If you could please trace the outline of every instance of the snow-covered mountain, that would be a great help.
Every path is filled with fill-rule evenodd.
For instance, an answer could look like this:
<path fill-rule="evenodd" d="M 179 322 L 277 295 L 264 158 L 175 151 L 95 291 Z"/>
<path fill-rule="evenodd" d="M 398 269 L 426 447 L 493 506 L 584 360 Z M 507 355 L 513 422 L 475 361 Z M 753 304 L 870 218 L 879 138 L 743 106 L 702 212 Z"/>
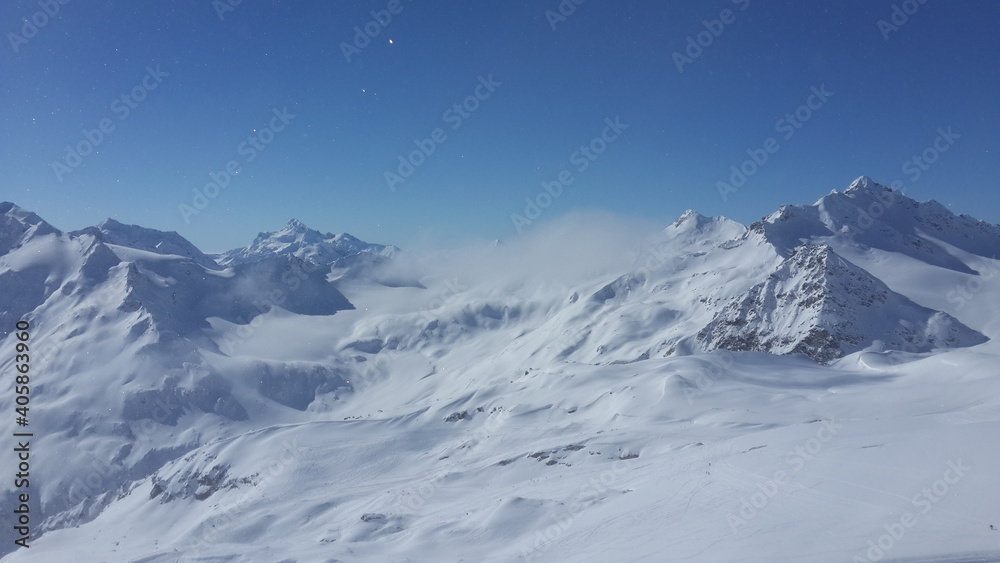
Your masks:
<path fill-rule="evenodd" d="M 384 257 L 392 257 L 399 249 L 395 247 L 377 244 L 370 244 L 345 233 L 335 235 L 330 233 L 324 234 L 308 227 L 296 219 L 292 219 L 283 228 L 274 232 L 261 232 L 249 246 L 232 250 L 222 254 L 217 259 L 220 264 L 227 265 L 253 262 L 267 256 L 288 255 L 313 264 L 327 266 L 346 257 L 362 254 L 367 254 Z"/>
<path fill-rule="evenodd" d="M 398 268 L 393 268 L 393 259 L 400 255 L 400 249 L 394 246 L 368 243 L 346 233 L 337 234 L 323 233 L 308 227 L 296 219 L 292 219 L 282 228 L 274 232 L 260 233 L 250 245 L 229 251 L 214 257 L 217 262 L 224 266 L 241 266 L 275 258 L 294 258 L 306 265 L 315 266 L 327 274 L 330 281 L 343 285 L 351 282 L 364 283 L 374 283 L 391 287 L 423 287 L 418 279 Z"/>
<path fill-rule="evenodd" d="M 15 319 L 30 321 L 34 373 L 30 415 L 31 427 L 42 429 L 39 448 L 32 453 L 40 490 L 35 531 L 86 521 L 111 498 L 106 495 L 136 478 L 149 475 L 164 462 L 201 444 L 193 427 L 174 433 L 182 417 L 203 414 L 223 423 L 249 419 L 255 397 L 304 409 L 317 389 L 342 392 L 351 388 L 330 363 L 254 361 L 234 362 L 222 369 L 206 364 L 200 356 L 203 350 L 217 350 L 221 342 L 205 335 L 211 323 L 232 323 L 252 330 L 253 320 L 278 305 L 296 315 L 328 315 L 354 307 L 317 269 L 300 265 L 295 257 L 276 256 L 224 269 L 178 235 L 109 221 L 78 232 L 64 233 L 14 204 L 3 203 L 0 224 L 5 252 L 0 258 L 4 336 L 13 331 Z M 100 486 L 81 485 L 79 472 L 96 463 L 101 463 Z M 232 372 L 255 374 L 252 380 L 234 386 Z M 252 391 L 239 397 L 230 391 L 243 385 Z M 82 435 L 89 446 L 84 450 L 73 448 Z"/>
<path fill-rule="evenodd" d="M 778 354 L 802 353 L 818 361 L 830 361 L 860 350 L 872 347 L 921 352 L 942 348 L 977 345 L 987 340 L 983 335 L 970 329 L 946 313 L 922 307 L 892 290 L 869 273 L 839 256 L 826 244 L 798 246 L 769 277 L 727 305 L 699 335 L 709 350 L 719 348 L 736 351 L 760 351 Z"/>
<path fill-rule="evenodd" d="M 167 232 L 145 228 L 135 225 L 125 225 L 109 218 L 98 225 L 72 234 L 77 235 L 85 234 L 94 236 L 103 243 L 144 251 L 167 256 L 180 256 L 188 259 L 207 269 L 214 270 L 220 270 L 219 265 L 214 259 L 203 253 L 192 244 L 175 232 Z"/>
<path fill-rule="evenodd" d="M 1000 226 L 992 225 L 965 215 L 955 215 L 936 201 L 917 202 L 898 191 L 879 184 L 867 177 L 856 179 L 843 193 L 834 190 L 810 206 L 783 206 L 779 211 L 750 226 L 751 230 L 760 232 L 785 255 L 803 242 L 827 239 L 836 247 L 842 243 L 897 253 L 931 264 L 971 274 L 972 270 L 948 249 L 955 248 L 979 256 L 994 257 L 1000 247 Z"/>
<path fill-rule="evenodd" d="M 13 373 L 13 325 L 19 318 L 31 322 L 31 548 L 14 550 L 15 528 L 3 527 L 3 561 L 137 561 L 513 561 L 688 561 L 965 560 L 1000 560 L 1000 522 L 994 504 L 1000 453 L 985 447 L 1000 428 L 1000 383 L 995 376 L 1000 332 L 999 228 L 860 179 L 810 205 L 788 206 L 750 226 L 692 211 L 637 243 L 585 221 L 449 258 L 398 260 L 398 249 L 316 232 L 295 221 L 223 256 L 207 256 L 179 235 L 110 221 L 67 234 L 11 203 L 0 204 L 0 357 L 2 373 Z M 3 508 L 16 506 L 13 479 L 0 493 Z M 14 385 L 0 387 L 2 404 L 14 405 Z M 16 474 L 15 458 L 3 457 L 0 473 Z M 0 417 L 6 435 L 25 429 Z"/>

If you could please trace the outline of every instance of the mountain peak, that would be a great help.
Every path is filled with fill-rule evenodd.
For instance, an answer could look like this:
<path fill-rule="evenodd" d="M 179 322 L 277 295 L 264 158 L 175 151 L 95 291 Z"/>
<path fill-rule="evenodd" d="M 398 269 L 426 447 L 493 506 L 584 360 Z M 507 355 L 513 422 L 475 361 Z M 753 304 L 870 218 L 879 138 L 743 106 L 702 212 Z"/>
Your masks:
<path fill-rule="evenodd" d="M 313 231 L 309 227 L 299 220 L 295 218 L 291 218 L 285 225 L 285 229 L 289 229 L 299 231 Z"/>
<path fill-rule="evenodd" d="M 876 341 L 895 349 L 926 353 L 937 347 L 971 346 L 984 342 L 986 338 L 945 313 L 928 309 L 893 291 L 883 282 L 865 270 L 840 256 L 828 244 L 804 244 L 795 248 L 787 259 L 767 278 L 727 305 L 698 335 L 708 350 L 722 348 L 737 351 L 760 351 L 775 354 L 803 353 L 819 362 L 828 362 L 874 345 Z"/>
<path fill-rule="evenodd" d="M 775 212 L 750 226 L 751 231 L 759 233 L 784 256 L 801 243 L 837 235 L 866 247 L 900 253 L 934 265 L 965 273 L 974 272 L 939 243 L 944 242 L 965 251 L 982 256 L 991 256 L 1000 244 L 1000 227 L 962 216 L 957 216 L 935 201 L 918 202 L 899 191 L 878 183 L 865 175 L 854 181 L 843 193 L 834 190 L 811 205 L 785 205 Z"/>
<path fill-rule="evenodd" d="M 679 231 L 690 231 L 688 230 L 701 231 L 707 229 L 714 229 L 721 226 L 734 225 L 739 225 L 724 216 L 706 216 L 694 210 L 688 209 L 670 226 Z"/>
<path fill-rule="evenodd" d="M 49 224 L 36 214 L 22 208 L 11 202 L 0 203 L 0 254 L 4 253 L 34 237 L 50 234 L 61 234 L 59 230 Z"/>
<path fill-rule="evenodd" d="M 219 264 L 228 265 L 257 261 L 267 256 L 280 255 L 291 255 L 314 264 L 328 265 L 344 257 L 364 252 L 381 252 L 388 248 L 382 245 L 367 243 L 347 233 L 336 234 L 326 233 L 310 228 L 298 219 L 292 218 L 279 230 L 272 232 L 260 232 L 250 246 L 232 250 L 221 255 Z"/>
<path fill-rule="evenodd" d="M 105 233 L 126 230 L 131 228 L 145 230 L 145 228 L 134 225 L 127 225 L 112 218 L 107 218 L 96 225 L 97 229 Z"/>
<path fill-rule="evenodd" d="M 673 223 L 664 230 L 665 236 L 679 244 L 691 244 L 697 246 L 714 246 L 724 242 L 742 237 L 746 231 L 746 226 L 721 216 L 709 217 L 692 210 L 687 210 Z"/>
<path fill-rule="evenodd" d="M 845 191 L 846 194 L 850 194 L 861 191 L 879 193 L 877 192 L 893 191 L 892 189 L 875 181 L 871 178 L 867 176 L 860 176 L 859 178 L 855 179 Z"/>
<path fill-rule="evenodd" d="M 793 249 L 787 260 L 787 265 L 790 270 L 807 279 L 817 287 L 825 285 L 835 280 L 840 280 L 852 278 L 868 278 L 869 274 L 857 266 L 842 258 L 829 244 L 821 243 L 819 244 L 803 244 Z"/>
<path fill-rule="evenodd" d="M 208 269 L 218 269 L 218 264 L 189 241 L 175 231 L 162 231 L 137 225 L 125 224 L 111 218 L 107 218 L 94 227 L 93 226 L 70 234 L 74 236 L 84 233 L 93 234 L 105 243 L 159 254 L 185 257 Z"/>
<path fill-rule="evenodd" d="M 683 212 L 673 224 L 674 227 L 679 227 L 690 221 L 695 222 L 692 224 L 698 225 L 709 219 L 697 211 L 689 209 Z"/>

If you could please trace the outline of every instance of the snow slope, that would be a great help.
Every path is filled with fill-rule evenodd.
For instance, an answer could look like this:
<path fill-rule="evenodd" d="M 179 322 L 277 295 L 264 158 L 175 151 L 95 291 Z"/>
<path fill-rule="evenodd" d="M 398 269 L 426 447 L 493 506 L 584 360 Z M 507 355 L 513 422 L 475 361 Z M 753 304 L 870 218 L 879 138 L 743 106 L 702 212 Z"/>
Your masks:
<path fill-rule="evenodd" d="M 1000 454 L 988 446 L 1000 429 L 1000 384 L 996 376 L 1000 263 L 988 256 L 994 227 L 895 194 L 894 214 L 881 214 L 907 247 L 849 235 L 853 210 L 824 215 L 833 204 L 885 197 L 882 188 L 862 177 L 843 194 L 831 193 L 812 206 L 788 207 L 750 227 L 689 211 L 670 226 L 639 240 L 624 228 L 582 217 L 484 251 L 369 263 L 360 258 L 348 276 L 317 257 L 325 237 L 310 241 L 296 225 L 289 245 L 259 244 L 252 259 L 207 263 L 182 238 L 113 223 L 66 235 L 12 204 L 0 205 L 0 283 L 34 292 L 2 304 L 8 325 L 21 316 L 31 319 L 36 355 L 32 410 L 35 537 L 29 550 L 11 551 L 10 529 L 3 530 L 6 561 L 128 561 L 1000 561 L 1000 520 L 995 503 Z M 418 284 L 371 283 L 368 266 Z M 5 405 L 13 401 L 10 387 L 0 389 Z M 12 474 L 9 456 L 0 471 Z"/>

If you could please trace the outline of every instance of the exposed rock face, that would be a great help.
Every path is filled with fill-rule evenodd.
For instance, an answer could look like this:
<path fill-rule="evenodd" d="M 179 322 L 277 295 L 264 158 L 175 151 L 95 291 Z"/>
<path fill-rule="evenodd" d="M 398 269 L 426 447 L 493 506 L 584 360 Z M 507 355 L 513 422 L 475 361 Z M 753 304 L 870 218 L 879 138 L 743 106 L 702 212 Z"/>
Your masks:
<path fill-rule="evenodd" d="M 801 245 L 766 279 L 727 305 L 698 336 L 707 349 L 727 349 L 735 351 L 759 351 L 780 354 L 803 353 L 819 362 L 827 362 L 881 342 L 884 346 L 923 353 L 939 347 L 969 346 L 984 342 L 986 338 L 944 313 L 922 307 L 888 288 L 883 282 L 838 255 L 828 245 Z"/>

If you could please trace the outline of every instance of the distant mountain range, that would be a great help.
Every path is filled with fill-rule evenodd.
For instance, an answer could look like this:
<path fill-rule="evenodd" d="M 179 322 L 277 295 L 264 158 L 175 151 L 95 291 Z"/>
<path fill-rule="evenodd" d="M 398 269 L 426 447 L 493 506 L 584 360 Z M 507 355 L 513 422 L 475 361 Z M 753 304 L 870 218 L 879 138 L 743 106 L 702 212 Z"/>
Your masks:
<path fill-rule="evenodd" d="M 205 254 L 180 235 L 109 220 L 79 231 L 64 232 L 11 202 L 0 203 L 0 334 L 8 351 L 17 319 L 30 321 L 38 375 L 32 397 L 31 429 L 44 439 L 34 455 L 40 492 L 32 502 L 39 544 L 61 553 L 46 537 L 79 527 L 106 548 L 136 511 L 161 523 L 152 526 L 160 548 L 132 539 L 128 558 L 152 557 L 158 549 L 179 549 L 188 556 L 202 553 L 181 539 L 161 535 L 188 525 L 203 537 L 240 490 L 271 502 L 295 502 L 296 490 L 315 495 L 320 482 L 330 487 L 331 503 L 348 503 L 351 513 L 352 534 L 327 537 L 341 558 L 365 542 L 395 541 L 391 527 L 434 533 L 432 525 L 384 512 L 378 492 L 335 500 L 338 482 L 319 469 L 301 469 L 303 484 L 264 488 L 269 478 L 252 468 L 299 425 L 335 434 L 347 449 L 362 447 L 348 437 L 369 427 L 321 426 L 321 421 L 381 420 L 378 432 L 394 449 L 383 451 L 366 442 L 357 464 L 390 457 L 365 477 L 346 467 L 339 478 L 352 483 L 411 481 L 428 460 L 462 459 L 492 432 L 457 438 L 439 428 L 513 413 L 572 412 L 583 427 L 625 407 L 599 406 L 628 397 L 626 373 L 650 373 L 674 362 L 695 373 L 730 351 L 746 361 L 801 366 L 828 371 L 877 357 L 921 358 L 986 344 L 995 307 L 980 289 L 976 308 L 955 300 L 949 288 L 982 287 L 1000 244 L 1000 226 L 953 214 L 937 202 L 919 202 L 862 176 L 842 192 L 834 190 L 811 205 L 786 206 L 749 226 L 688 211 L 646 243 L 627 272 L 583 278 L 564 288 L 448 285 L 413 264 L 401 267 L 401 249 L 310 229 L 295 219 L 275 232 L 261 233 L 247 246 L 217 255 Z M 263 505 L 254 505 L 255 526 L 225 540 L 237 544 L 294 533 L 309 520 L 264 525 Z M 589 389 L 603 372 L 618 383 L 585 401 L 556 393 L 580 372 L 579 389 Z M 486 475 L 526 453 L 508 443 L 470 466 Z M 515 244 L 492 244 L 480 257 L 517 252 Z M 10 507 L 16 491 L 7 482 L 0 501 Z M 611 444 L 592 448 L 594 460 L 609 452 Z M 13 404 L 10 386 L 0 390 L 4 404 Z M 3 533 L 5 551 L 13 545 L 9 525 Z M 0 359 L 0 369 L 11 374 L 10 355 Z M 12 417 L 4 417 L 1 429 L 13 433 Z M 519 509 L 504 509 L 511 526 Z M 505 490 L 492 476 L 483 485 Z M 632 459 L 626 447 L 615 459 Z"/>

